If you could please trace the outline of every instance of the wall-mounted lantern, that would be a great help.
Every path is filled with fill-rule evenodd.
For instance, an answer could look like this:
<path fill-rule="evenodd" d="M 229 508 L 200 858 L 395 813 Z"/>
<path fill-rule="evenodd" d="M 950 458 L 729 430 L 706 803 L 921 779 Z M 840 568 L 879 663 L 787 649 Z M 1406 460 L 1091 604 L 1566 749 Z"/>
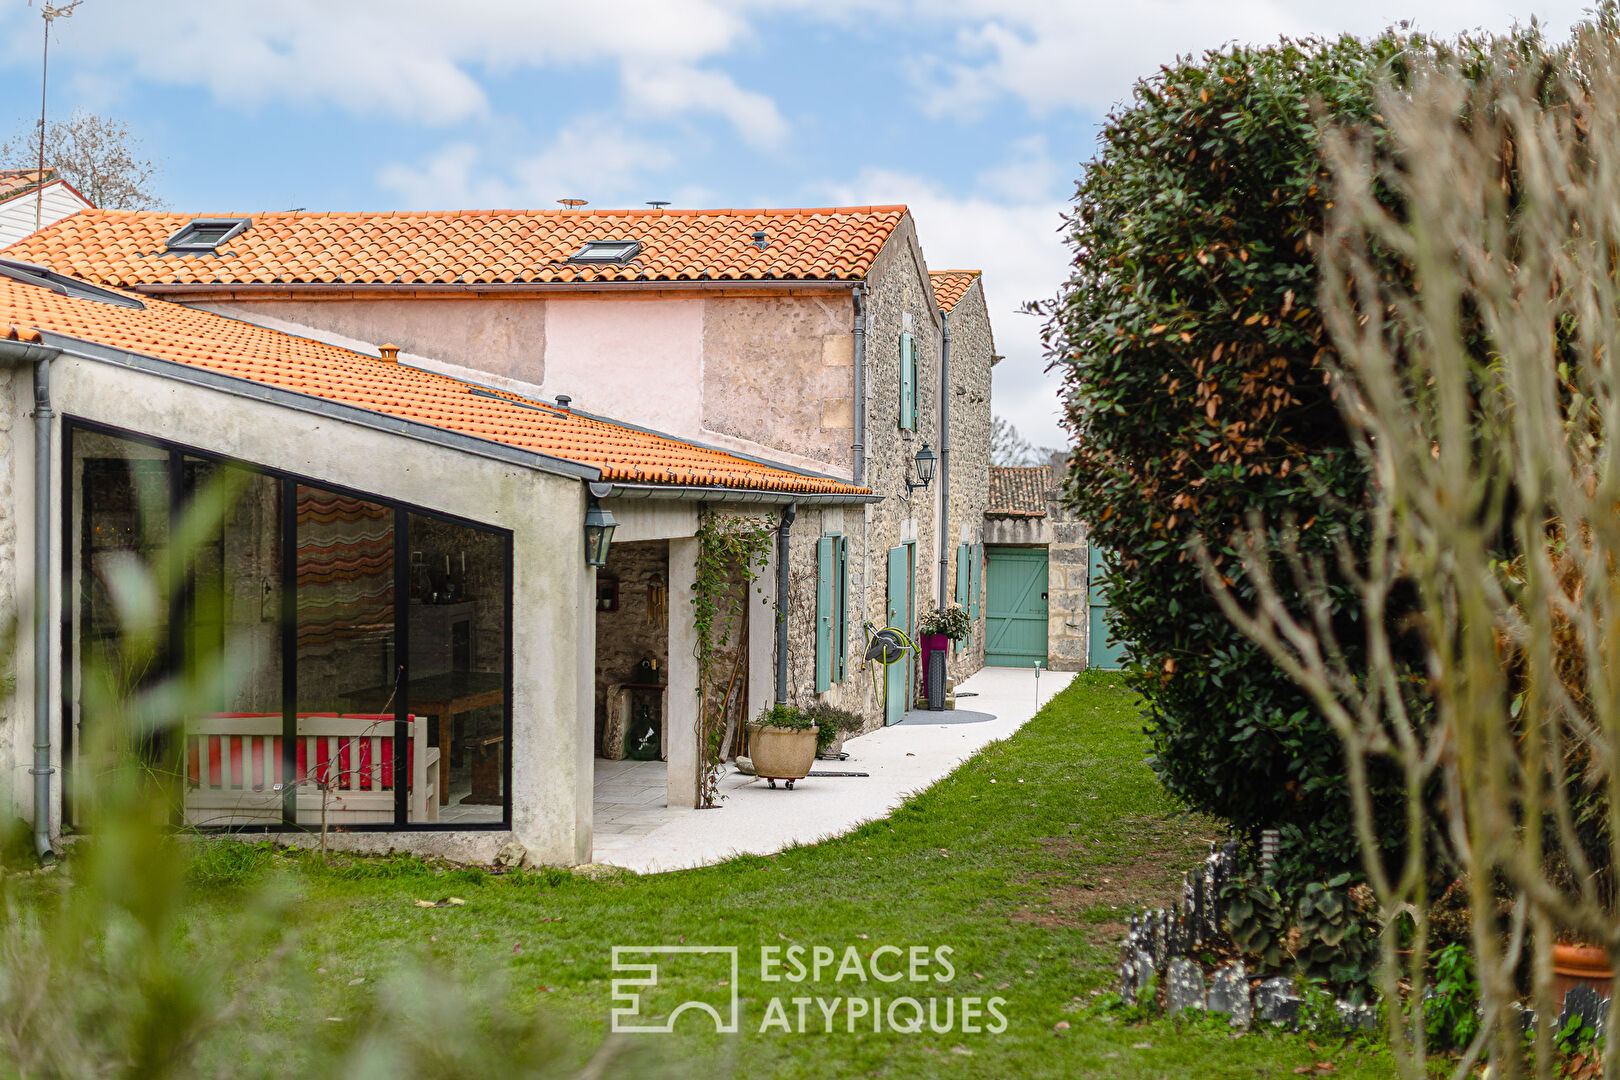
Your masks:
<path fill-rule="evenodd" d="M 908 502 L 912 491 L 918 489 L 926 489 L 934 478 L 938 459 L 925 440 L 914 458 L 914 467 L 918 479 L 914 481 L 907 476 L 906 481 Z"/>
<path fill-rule="evenodd" d="M 609 548 L 617 523 L 611 512 L 603 508 L 594 496 L 590 501 L 584 524 L 585 556 L 588 566 L 601 567 L 607 563 Z"/>

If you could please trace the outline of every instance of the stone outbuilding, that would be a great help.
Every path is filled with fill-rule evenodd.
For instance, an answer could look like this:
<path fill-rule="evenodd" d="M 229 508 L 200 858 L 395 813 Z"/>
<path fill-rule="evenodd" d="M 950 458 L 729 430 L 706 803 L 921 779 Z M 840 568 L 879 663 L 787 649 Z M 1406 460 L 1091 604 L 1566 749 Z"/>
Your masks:
<path fill-rule="evenodd" d="M 986 664 L 994 666 L 1028 666 L 1038 663 L 1051 669 L 1070 671 L 1119 666 L 1118 649 L 1107 639 L 1106 609 L 1092 583 L 1101 570 L 1099 555 L 1089 543 L 1085 524 L 1074 517 L 1062 500 L 1059 480 L 1065 469 L 1060 457 L 1054 464 L 1022 467 L 991 466 L 988 471 L 989 495 L 985 516 L 986 601 L 987 605 Z"/>

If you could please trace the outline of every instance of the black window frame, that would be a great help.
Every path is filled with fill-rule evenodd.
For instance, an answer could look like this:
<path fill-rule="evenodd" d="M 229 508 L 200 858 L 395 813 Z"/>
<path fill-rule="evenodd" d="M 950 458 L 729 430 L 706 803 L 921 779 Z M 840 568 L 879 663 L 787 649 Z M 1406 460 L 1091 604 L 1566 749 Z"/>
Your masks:
<path fill-rule="evenodd" d="M 624 265 L 639 255 L 642 247 L 641 242 L 637 240 L 591 240 L 585 242 L 583 247 L 567 260 L 572 263 L 611 265 Z M 593 249 L 610 246 L 627 249 L 616 255 L 593 254 Z"/>
<path fill-rule="evenodd" d="M 60 716 L 64 779 L 72 770 L 75 668 L 72 647 L 79 597 L 73 592 L 73 438 L 76 431 L 93 432 L 167 451 L 172 470 L 187 456 L 271 477 L 280 483 L 282 494 L 282 558 L 279 638 L 282 655 L 282 709 L 284 729 L 296 735 L 297 684 L 296 559 L 296 492 L 300 484 L 390 507 L 394 515 L 395 656 L 408 663 L 410 626 L 409 579 L 409 519 L 413 513 L 505 538 L 503 637 L 503 800 L 499 821 L 409 822 L 407 785 L 395 782 L 395 820 L 328 826 L 330 833 L 401 833 L 510 832 L 514 813 L 512 781 L 513 699 L 514 531 L 433 509 L 148 434 L 71 415 L 62 416 L 62 493 L 61 596 Z M 226 834 L 309 833 L 320 827 L 295 822 L 295 788 L 287 787 L 281 824 L 186 826 L 201 832 Z M 171 484 L 169 493 L 171 518 L 184 507 L 184 485 Z M 406 762 L 403 723 L 396 723 L 394 762 Z M 73 825 L 70 785 L 64 781 L 61 792 L 63 821 Z M 408 695 L 401 693 L 395 702 L 395 722 L 403 722 L 410 713 Z M 292 738 L 283 738 L 283 755 L 289 760 L 297 752 Z M 184 637 L 177 620 L 171 620 L 170 635 Z M 289 776 L 295 764 L 283 761 Z"/>
<path fill-rule="evenodd" d="M 245 232 L 252 224 L 252 219 L 245 217 L 221 217 L 217 218 L 199 217 L 188 222 L 166 240 L 164 249 L 169 252 L 191 253 L 216 251 L 221 245 Z M 223 229 L 215 240 L 210 242 L 197 235 L 203 230 Z"/>

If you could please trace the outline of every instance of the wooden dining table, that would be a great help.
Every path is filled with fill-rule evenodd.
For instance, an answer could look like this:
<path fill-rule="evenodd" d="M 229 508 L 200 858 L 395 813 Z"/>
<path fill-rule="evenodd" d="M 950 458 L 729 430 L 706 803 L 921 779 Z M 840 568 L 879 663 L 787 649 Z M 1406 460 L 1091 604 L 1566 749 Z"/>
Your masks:
<path fill-rule="evenodd" d="M 506 696 L 506 676 L 496 672 L 458 671 L 408 679 L 404 689 L 408 711 L 415 715 L 436 717 L 439 725 L 439 801 L 442 806 L 449 801 L 450 749 L 453 744 L 455 716 L 484 707 L 504 703 Z M 352 692 L 344 696 L 350 699 L 375 701 L 392 694 L 393 687 L 383 686 Z"/>

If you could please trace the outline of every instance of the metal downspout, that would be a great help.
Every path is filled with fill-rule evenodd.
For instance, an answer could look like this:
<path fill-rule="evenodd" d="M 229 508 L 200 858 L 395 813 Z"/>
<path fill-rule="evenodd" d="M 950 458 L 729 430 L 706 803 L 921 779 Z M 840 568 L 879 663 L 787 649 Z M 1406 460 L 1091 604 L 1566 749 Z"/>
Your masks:
<path fill-rule="evenodd" d="M 866 417 L 865 388 L 866 319 L 863 288 L 858 282 L 852 289 L 852 299 L 854 311 L 853 330 L 853 392 L 854 398 L 852 452 L 852 479 L 857 486 L 866 487 L 865 472 L 865 440 Z"/>
<path fill-rule="evenodd" d="M 788 631 L 789 579 L 789 546 L 791 526 L 796 517 L 796 504 L 790 503 L 783 508 L 777 534 L 777 550 L 775 650 L 775 702 L 784 705 L 788 699 Z"/>
<path fill-rule="evenodd" d="M 947 604 L 947 582 L 949 538 L 950 476 L 950 351 L 951 338 L 948 313 L 941 311 L 943 332 L 941 356 L 940 429 L 939 433 L 940 517 L 938 548 L 938 608 L 943 611 Z"/>
<path fill-rule="evenodd" d="M 35 848 L 42 862 L 55 858 L 50 836 L 51 814 L 51 795 L 50 666 L 51 652 L 50 601 L 51 565 L 52 423 L 54 416 L 50 398 L 49 364 L 57 349 L 34 359 L 34 429 L 35 435 L 33 632 L 34 672 L 33 695 L 34 716 L 33 799 Z"/>

